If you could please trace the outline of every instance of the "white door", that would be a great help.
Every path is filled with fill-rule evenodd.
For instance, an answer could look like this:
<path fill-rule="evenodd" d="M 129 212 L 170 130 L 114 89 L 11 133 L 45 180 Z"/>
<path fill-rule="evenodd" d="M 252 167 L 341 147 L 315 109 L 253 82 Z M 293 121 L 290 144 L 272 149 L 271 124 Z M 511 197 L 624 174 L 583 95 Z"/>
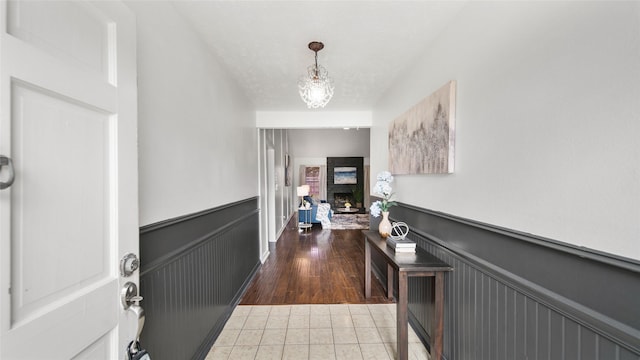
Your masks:
<path fill-rule="evenodd" d="M 124 311 L 119 303 L 120 288 L 127 280 L 138 284 L 138 272 L 127 278 L 119 277 L 118 260 L 127 252 L 138 253 L 137 167 L 136 41 L 134 16 L 123 3 L 102 1 L 1 1 L 0 6 L 0 154 L 13 160 L 15 183 L 0 193 L 0 359 L 123 359 L 125 344 L 134 337 L 136 322 L 133 313 Z M 6 182 L 9 175 L 8 165 L 0 168 L 0 182 Z"/>

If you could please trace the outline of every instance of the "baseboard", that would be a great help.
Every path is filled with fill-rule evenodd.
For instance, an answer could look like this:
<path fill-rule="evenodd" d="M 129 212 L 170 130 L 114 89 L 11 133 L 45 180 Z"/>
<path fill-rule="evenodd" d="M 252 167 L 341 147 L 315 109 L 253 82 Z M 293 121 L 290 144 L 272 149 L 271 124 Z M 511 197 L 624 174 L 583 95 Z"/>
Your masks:
<path fill-rule="evenodd" d="M 265 261 L 266 261 L 270 254 L 270 251 L 266 251 L 260 258 L 260 261 L 263 265 Z"/>

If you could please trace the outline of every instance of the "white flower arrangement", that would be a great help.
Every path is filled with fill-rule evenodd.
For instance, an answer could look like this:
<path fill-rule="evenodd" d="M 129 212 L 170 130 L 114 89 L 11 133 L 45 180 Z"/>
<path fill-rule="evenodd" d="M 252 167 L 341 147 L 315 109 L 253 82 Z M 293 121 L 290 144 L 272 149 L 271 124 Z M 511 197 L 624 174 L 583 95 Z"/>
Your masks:
<path fill-rule="evenodd" d="M 393 194 L 391 184 L 394 179 L 392 175 L 389 171 L 381 171 L 377 176 L 377 181 L 373 189 L 374 193 L 381 196 L 384 199 L 376 201 L 372 204 L 370 208 L 370 212 L 372 216 L 376 217 L 380 216 L 381 212 L 388 212 L 391 207 L 398 204 L 394 201 L 390 201 Z"/>

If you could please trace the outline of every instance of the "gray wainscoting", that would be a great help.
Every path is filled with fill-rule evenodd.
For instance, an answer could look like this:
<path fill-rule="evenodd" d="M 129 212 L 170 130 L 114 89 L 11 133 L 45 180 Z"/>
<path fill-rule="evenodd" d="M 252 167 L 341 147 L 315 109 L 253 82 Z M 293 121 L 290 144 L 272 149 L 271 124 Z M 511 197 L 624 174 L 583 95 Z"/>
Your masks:
<path fill-rule="evenodd" d="M 411 237 L 417 241 L 419 247 L 434 254 L 454 267 L 454 271 L 445 275 L 445 319 L 444 358 L 454 360 L 594 359 L 605 360 L 640 359 L 640 262 L 451 216 L 401 204 L 391 210 L 392 218 L 406 222 L 412 227 Z M 409 286 L 410 321 L 421 337 L 428 343 L 432 317 L 432 280 L 428 278 L 411 278 Z M 384 267 L 374 259 L 375 273 L 386 284 Z"/>
<path fill-rule="evenodd" d="M 246 200 L 183 217 L 143 227 L 140 232 L 141 271 L 140 276 L 141 294 L 144 298 L 142 305 L 145 310 L 147 318 L 141 338 L 141 343 L 151 354 L 154 360 L 204 359 L 210 347 L 238 302 L 243 291 L 259 267 L 259 222 L 256 197 Z"/>

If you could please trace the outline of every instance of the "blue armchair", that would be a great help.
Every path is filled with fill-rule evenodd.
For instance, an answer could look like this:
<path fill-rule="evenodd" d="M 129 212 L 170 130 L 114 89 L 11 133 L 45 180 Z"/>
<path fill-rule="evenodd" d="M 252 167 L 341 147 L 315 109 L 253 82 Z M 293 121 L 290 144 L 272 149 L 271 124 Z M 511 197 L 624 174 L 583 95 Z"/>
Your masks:
<path fill-rule="evenodd" d="M 313 199 L 305 195 L 304 200 L 312 205 L 309 209 L 304 209 L 301 203 L 298 212 L 298 218 L 300 222 L 312 223 L 322 223 L 321 219 L 317 219 L 318 211 L 318 207 L 320 206 L 324 208 L 324 212 L 328 214 L 327 215 L 329 222 L 332 216 L 332 212 L 330 209 L 330 205 L 324 201 L 319 204 Z"/>

